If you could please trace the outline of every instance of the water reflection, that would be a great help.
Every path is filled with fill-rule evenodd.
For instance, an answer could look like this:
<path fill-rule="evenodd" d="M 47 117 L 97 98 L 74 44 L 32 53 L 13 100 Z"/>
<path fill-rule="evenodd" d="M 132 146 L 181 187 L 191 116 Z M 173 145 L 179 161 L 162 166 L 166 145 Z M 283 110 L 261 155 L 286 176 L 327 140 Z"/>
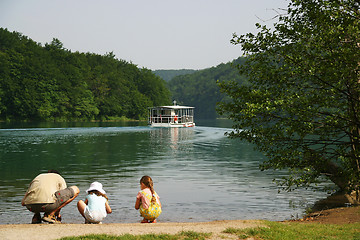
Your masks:
<path fill-rule="evenodd" d="M 19 204 L 29 183 L 36 175 L 49 169 L 59 169 L 69 185 L 76 185 L 82 190 L 77 200 L 85 198 L 85 191 L 91 182 L 96 180 L 102 182 L 108 194 L 113 212 L 105 221 L 110 222 L 136 222 L 141 219 L 134 207 L 136 193 L 139 189 L 139 180 L 143 174 L 153 176 L 156 190 L 162 198 L 163 212 L 159 221 L 208 221 L 222 219 L 265 219 L 278 220 L 289 219 L 292 215 L 301 214 L 304 210 L 304 204 L 311 204 L 318 199 L 324 197 L 324 193 L 316 193 L 309 191 L 304 191 L 287 194 L 278 194 L 272 179 L 278 177 L 279 173 L 259 172 L 258 164 L 265 159 L 262 155 L 252 150 L 252 146 L 246 143 L 226 138 L 223 134 L 231 129 L 212 127 L 179 128 L 151 128 L 144 126 L 125 127 L 109 126 L 95 127 L 97 126 L 79 127 L 70 126 L 65 128 L 26 128 L 0 129 L 0 192 L 0 223 L 30 223 L 32 214 Z M 79 223 L 83 221 L 76 209 L 76 201 L 62 209 L 65 223 Z"/>

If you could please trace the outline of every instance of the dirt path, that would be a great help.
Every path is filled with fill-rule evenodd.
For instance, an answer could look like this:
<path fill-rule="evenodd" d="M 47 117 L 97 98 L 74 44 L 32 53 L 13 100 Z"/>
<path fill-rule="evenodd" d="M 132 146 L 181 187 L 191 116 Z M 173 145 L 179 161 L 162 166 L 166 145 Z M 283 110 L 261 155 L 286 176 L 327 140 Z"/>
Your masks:
<path fill-rule="evenodd" d="M 261 221 L 251 220 L 233 220 L 229 221 L 217 221 L 209 222 L 187 223 L 167 223 L 145 224 L 136 223 L 126 224 L 116 224 L 118 223 L 96 225 L 94 224 L 40 224 L 34 225 L 30 224 L 0 225 L 0 239 L 5 240 L 23 239 L 32 240 L 46 240 L 57 239 L 68 236 L 77 236 L 91 234 L 99 234 L 120 235 L 128 233 L 133 235 L 153 233 L 159 234 L 160 233 L 176 234 L 182 231 L 191 231 L 212 233 L 212 239 L 232 239 L 233 236 L 222 233 L 222 231 L 229 227 L 238 228 L 256 227 L 261 225 Z"/>

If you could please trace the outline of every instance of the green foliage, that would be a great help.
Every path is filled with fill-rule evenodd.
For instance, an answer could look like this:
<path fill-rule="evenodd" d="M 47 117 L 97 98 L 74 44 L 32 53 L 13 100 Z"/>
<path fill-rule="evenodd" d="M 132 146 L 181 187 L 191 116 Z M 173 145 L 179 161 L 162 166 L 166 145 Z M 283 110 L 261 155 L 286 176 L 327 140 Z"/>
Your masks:
<path fill-rule="evenodd" d="M 88 120 L 104 120 L 117 118 L 144 119 L 147 115 L 147 108 L 156 105 L 170 104 L 170 93 L 164 81 L 147 69 L 140 69 L 136 66 L 121 60 L 117 60 L 112 52 L 103 56 L 89 53 L 71 52 L 65 48 L 59 39 L 53 39 L 50 44 L 41 45 L 16 32 L 10 32 L 6 29 L 0 28 L 0 120 L 40 120 L 51 121 Z"/>
<path fill-rule="evenodd" d="M 242 83 L 246 81 L 244 77 L 239 75 L 237 69 L 233 65 L 241 64 L 244 60 L 244 58 L 239 58 L 230 63 L 223 64 L 207 69 L 197 71 L 194 73 L 175 77 L 167 83 L 173 95 L 173 98 L 181 105 L 195 106 L 196 110 L 196 118 L 202 119 L 209 118 L 215 118 L 220 116 L 216 112 L 216 106 L 218 102 L 226 100 L 227 96 L 221 93 L 217 82 L 229 81 L 232 80 L 236 82 Z"/>
<path fill-rule="evenodd" d="M 360 28 L 359 1 L 351 0 L 340 1 L 310 0 L 298 0 L 290 3 L 286 14 L 280 15 L 274 31 L 258 24 L 259 33 L 255 35 L 251 33 L 240 36 L 234 35 L 232 42 L 240 45 L 247 56 L 246 64 L 239 66 L 240 73 L 246 75 L 249 80 L 249 85 L 240 85 L 234 82 L 219 84 L 232 101 L 223 103 L 220 112 L 227 114 L 235 121 L 234 130 L 229 136 L 248 140 L 256 145 L 258 149 L 266 154 L 269 160 L 261 166 L 263 170 L 271 168 L 278 169 L 288 168 L 292 174 L 281 182 L 288 190 L 301 186 L 307 187 L 320 181 L 325 177 L 331 180 L 343 191 L 359 190 L 360 180 L 360 102 L 359 67 L 360 57 L 359 44 Z"/>
<path fill-rule="evenodd" d="M 181 69 L 179 70 L 154 70 L 153 72 L 158 76 L 163 79 L 167 82 L 171 80 L 175 77 L 177 76 L 191 74 L 197 71 L 198 70 L 188 69 Z"/>
<path fill-rule="evenodd" d="M 344 225 L 326 224 L 306 224 L 294 222 L 290 223 L 268 222 L 270 221 L 266 222 L 267 227 L 249 228 L 244 229 L 230 228 L 227 229 L 223 232 L 236 235 L 241 239 L 246 239 L 248 238 L 276 240 L 285 239 L 301 240 L 302 239 L 306 240 L 329 239 L 360 239 L 360 230 L 359 232 L 360 223 L 348 224 Z"/>

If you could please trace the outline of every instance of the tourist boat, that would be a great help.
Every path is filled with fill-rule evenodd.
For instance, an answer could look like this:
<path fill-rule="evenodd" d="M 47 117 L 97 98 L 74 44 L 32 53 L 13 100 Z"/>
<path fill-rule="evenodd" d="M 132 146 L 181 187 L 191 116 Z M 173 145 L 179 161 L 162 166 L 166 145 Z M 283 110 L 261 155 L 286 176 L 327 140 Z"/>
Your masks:
<path fill-rule="evenodd" d="M 174 100 L 174 106 L 161 106 L 153 107 L 149 108 L 149 117 L 148 122 L 151 127 L 195 127 L 194 118 L 194 107 L 182 106 L 178 106 Z"/>

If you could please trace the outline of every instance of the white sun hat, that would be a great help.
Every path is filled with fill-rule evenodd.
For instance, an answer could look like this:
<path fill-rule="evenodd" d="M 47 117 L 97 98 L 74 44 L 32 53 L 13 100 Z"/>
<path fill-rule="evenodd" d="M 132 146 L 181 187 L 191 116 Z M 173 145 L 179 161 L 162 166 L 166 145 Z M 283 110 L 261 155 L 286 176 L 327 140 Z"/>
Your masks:
<path fill-rule="evenodd" d="M 89 189 L 86 190 L 87 193 L 89 193 L 89 191 L 96 190 L 103 194 L 107 194 L 106 193 L 103 189 L 103 187 L 101 183 L 99 182 L 94 182 L 90 185 Z"/>

